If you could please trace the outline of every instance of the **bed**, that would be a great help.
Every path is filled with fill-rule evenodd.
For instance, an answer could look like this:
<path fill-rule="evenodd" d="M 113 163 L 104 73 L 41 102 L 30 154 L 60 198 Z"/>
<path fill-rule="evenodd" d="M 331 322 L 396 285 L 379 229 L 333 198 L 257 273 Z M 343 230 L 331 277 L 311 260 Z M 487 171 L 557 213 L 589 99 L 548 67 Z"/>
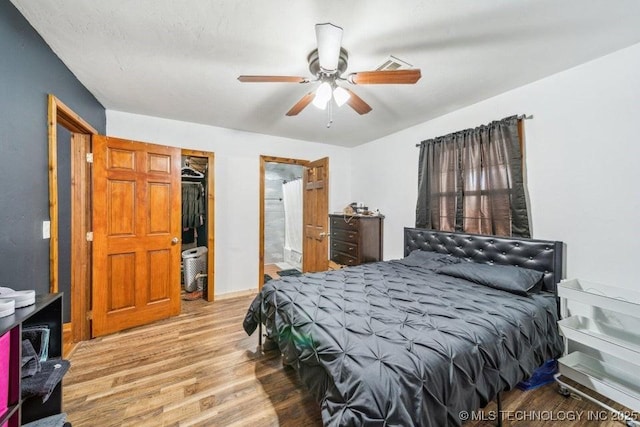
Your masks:
<path fill-rule="evenodd" d="M 360 426 L 364 425 L 431 426 L 460 425 L 466 420 L 462 411 L 470 412 L 487 405 L 503 390 L 511 389 L 546 361 L 561 354 L 562 342 L 557 329 L 558 309 L 556 286 L 563 274 L 563 246 L 561 242 L 476 235 L 408 228 L 404 231 L 405 259 L 366 264 L 335 271 L 308 274 L 268 282 L 249 307 L 243 326 L 250 335 L 264 322 L 267 338 L 277 344 L 286 364 L 296 369 L 302 381 L 319 402 L 324 426 Z M 507 281 L 491 276 L 499 270 L 531 273 L 530 281 L 540 278 L 533 289 L 512 293 L 510 275 Z M 453 270 L 468 270 L 491 283 L 482 284 L 450 275 Z M 482 276 L 489 268 L 490 278 Z"/>

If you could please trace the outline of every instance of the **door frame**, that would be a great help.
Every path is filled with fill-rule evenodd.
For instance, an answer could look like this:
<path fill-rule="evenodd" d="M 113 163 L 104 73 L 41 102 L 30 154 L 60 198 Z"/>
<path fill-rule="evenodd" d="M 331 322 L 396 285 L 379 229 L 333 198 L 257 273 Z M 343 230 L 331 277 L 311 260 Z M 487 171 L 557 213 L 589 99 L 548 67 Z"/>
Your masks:
<path fill-rule="evenodd" d="M 207 293 L 202 297 L 210 302 L 215 301 L 215 208 L 215 153 L 205 151 L 186 149 L 182 149 L 181 156 L 189 156 L 207 158 L 207 213 L 206 211 L 207 220 Z"/>
<path fill-rule="evenodd" d="M 307 160 L 288 158 L 260 155 L 260 161 L 259 212 L 259 267 L 258 290 L 261 290 L 264 283 L 264 255 L 265 249 L 264 245 L 265 235 L 265 163 L 278 163 L 304 166 L 308 165 L 311 161 Z"/>
<path fill-rule="evenodd" d="M 71 290 L 69 300 L 74 302 L 71 306 L 71 324 L 73 342 L 90 339 L 90 320 L 88 314 L 90 310 L 90 281 L 81 279 L 90 277 L 91 261 L 91 245 L 86 239 L 86 233 L 90 227 L 90 199 L 82 195 L 90 195 L 90 175 L 80 171 L 87 171 L 86 162 L 86 153 L 90 152 L 90 137 L 99 132 L 54 95 L 48 93 L 48 116 L 49 216 L 51 226 L 49 260 L 50 292 L 55 293 L 59 291 L 59 240 L 57 134 L 57 125 L 59 124 L 71 132 L 89 136 L 89 138 L 82 138 L 83 143 L 73 144 L 71 151 L 72 161 L 71 179 L 72 183 L 72 201 L 77 199 L 78 203 L 72 203 L 72 223 Z M 79 220 L 82 225 L 74 228 L 74 224 Z"/>

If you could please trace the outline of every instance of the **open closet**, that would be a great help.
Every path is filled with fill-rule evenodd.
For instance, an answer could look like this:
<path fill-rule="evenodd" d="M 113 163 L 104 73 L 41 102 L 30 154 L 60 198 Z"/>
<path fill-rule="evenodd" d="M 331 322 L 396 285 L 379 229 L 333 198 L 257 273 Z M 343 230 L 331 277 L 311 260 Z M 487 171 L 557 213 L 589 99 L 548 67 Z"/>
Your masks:
<path fill-rule="evenodd" d="M 183 149 L 181 161 L 181 196 L 182 200 L 181 231 L 181 298 L 186 301 L 198 300 L 202 298 L 212 301 L 213 297 L 213 187 L 213 178 L 212 174 L 213 154 L 192 152 Z"/>

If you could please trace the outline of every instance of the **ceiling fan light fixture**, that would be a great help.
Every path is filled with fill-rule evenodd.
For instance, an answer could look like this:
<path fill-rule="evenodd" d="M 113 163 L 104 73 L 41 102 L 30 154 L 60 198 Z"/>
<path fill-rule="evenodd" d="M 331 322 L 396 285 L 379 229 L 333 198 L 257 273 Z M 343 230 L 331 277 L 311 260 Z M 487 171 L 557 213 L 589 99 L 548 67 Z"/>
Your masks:
<path fill-rule="evenodd" d="M 350 97 L 350 93 L 345 89 L 339 86 L 338 86 L 334 89 L 333 93 L 333 97 L 338 107 L 340 107 L 346 103 L 349 99 Z"/>
<path fill-rule="evenodd" d="M 312 102 L 319 109 L 327 111 L 328 122 L 327 127 L 331 125 L 334 106 L 340 107 L 346 104 L 358 114 L 363 115 L 372 111 L 372 107 L 354 92 L 338 85 L 346 82 L 357 85 L 414 84 L 421 78 L 421 70 L 392 56 L 380 67 L 376 70 L 351 73 L 345 76 L 348 65 L 348 51 L 341 46 L 343 29 L 330 23 L 324 23 L 315 25 L 317 44 L 317 48 L 312 50 L 307 56 L 308 70 L 314 78 L 295 76 L 269 75 L 242 75 L 237 78 L 241 83 L 265 82 L 308 83 L 315 82 L 321 83 L 316 89 L 308 92 L 286 112 L 286 116 L 296 116 Z"/>
<path fill-rule="evenodd" d="M 330 23 L 326 23 L 324 24 L 316 24 L 316 34 L 318 49 L 318 54 L 320 66 L 322 70 L 328 73 L 334 73 L 338 68 L 343 31 L 341 27 L 336 26 Z"/>
<path fill-rule="evenodd" d="M 318 87 L 313 101 L 313 105 L 320 109 L 324 110 L 328 102 L 331 98 L 332 94 L 331 86 L 328 82 L 324 82 Z"/>

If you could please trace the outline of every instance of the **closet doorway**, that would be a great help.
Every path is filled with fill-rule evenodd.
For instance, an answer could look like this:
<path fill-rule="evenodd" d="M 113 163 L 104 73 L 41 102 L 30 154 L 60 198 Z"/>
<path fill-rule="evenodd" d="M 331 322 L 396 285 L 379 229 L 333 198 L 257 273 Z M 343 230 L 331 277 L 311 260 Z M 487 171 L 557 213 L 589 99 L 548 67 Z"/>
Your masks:
<path fill-rule="evenodd" d="M 325 270 L 327 266 L 327 259 L 328 185 L 328 158 L 313 161 L 266 156 L 260 156 L 260 209 L 259 264 L 259 289 L 267 281 L 289 275 L 298 275 L 304 272 Z"/>
<path fill-rule="evenodd" d="M 214 232 L 214 210 L 215 206 L 214 189 L 214 153 L 195 150 L 183 149 L 181 155 L 182 219 L 181 254 L 181 296 L 184 301 L 203 299 L 213 302 L 215 292 L 214 281 L 215 261 Z"/>

